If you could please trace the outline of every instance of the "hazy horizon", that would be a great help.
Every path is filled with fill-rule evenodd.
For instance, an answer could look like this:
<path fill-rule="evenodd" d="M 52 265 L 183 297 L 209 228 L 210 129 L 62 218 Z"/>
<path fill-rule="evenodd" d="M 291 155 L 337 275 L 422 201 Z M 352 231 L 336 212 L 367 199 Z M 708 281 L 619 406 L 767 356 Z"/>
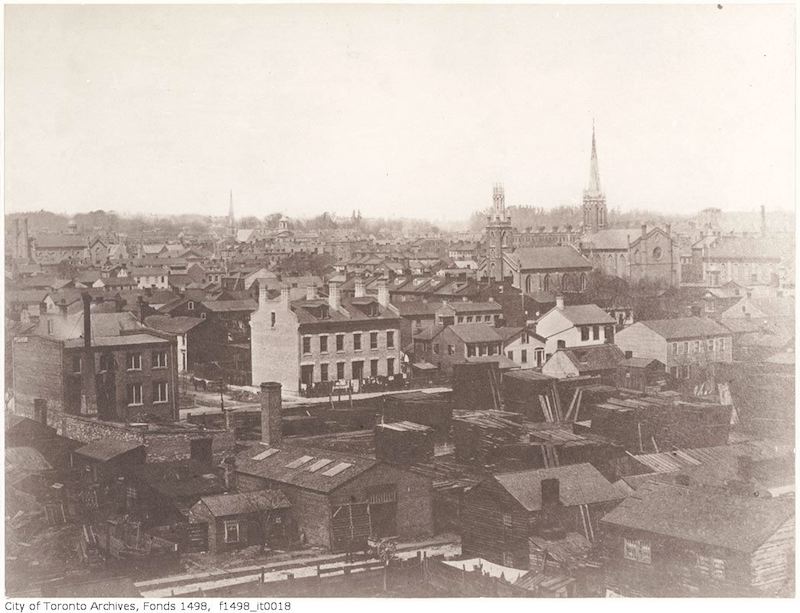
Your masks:
<path fill-rule="evenodd" d="M 794 6 L 658 6 L 149 6 L 7 6 L 5 12 L 5 194 L 6 212 L 48 210 L 68 214 L 101 209 L 129 215 L 227 215 L 229 190 L 233 190 L 236 217 L 280 212 L 303 219 L 328 211 L 344 216 L 359 208 L 364 217 L 400 217 L 466 223 L 471 213 L 490 206 L 492 183 L 503 182 L 509 204 L 548 208 L 578 204 L 588 176 L 593 118 L 596 125 L 600 173 L 609 208 L 689 215 L 711 205 L 732 212 L 794 209 Z"/>

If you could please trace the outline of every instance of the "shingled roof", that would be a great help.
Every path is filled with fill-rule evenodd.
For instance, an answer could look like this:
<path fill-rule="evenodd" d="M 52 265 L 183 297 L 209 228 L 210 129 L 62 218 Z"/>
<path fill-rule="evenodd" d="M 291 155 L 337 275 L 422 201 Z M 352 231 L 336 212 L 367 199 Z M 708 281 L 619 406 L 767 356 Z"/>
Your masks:
<path fill-rule="evenodd" d="M 726 328 L 713 320 L 708 318 L 690 317 L 656 320 L 647 320 L 639 322 L 643 325 L 653 330 L 666 339 L 697 338 L 711 336 L 727 336 L 731 334 Z"/>
<path fill-rule="evenodd" d="M 584 463 L 551 468 L 505 473 L 494 475 L 494 479 L 528 511 L 538 511 L 542 509 L 541 490 L 541 482 L 545 479 L 555 478 L 559 480 L 559 498 L 562 505 L 566 507 L 620 500 L 626 495 L 623 491 L 611 483 L 591 464 Z"/>
<path fill-rule="evenodd" d="M 592 267 L 591 263 L 574 248 L 567 246 L 553 246 L 549 247 L 526 247 L 517 249 L 512 256 L 518 261 L 520 269 L 546 270 L 583 269 L 589 271 Z"/>
<path fill-rule="evenodd" d="M 752 552 L 767 540 L 785 522 L 794 516 L 794 501 L 783 499 L 735 495 L 720 489 L 705 487 L 689 487 L 657 482 L 648 482 L 640 487 L 616 508 L 602 518 L 601 523 L 663 535 L 683 540 L 744 552 Z"/>

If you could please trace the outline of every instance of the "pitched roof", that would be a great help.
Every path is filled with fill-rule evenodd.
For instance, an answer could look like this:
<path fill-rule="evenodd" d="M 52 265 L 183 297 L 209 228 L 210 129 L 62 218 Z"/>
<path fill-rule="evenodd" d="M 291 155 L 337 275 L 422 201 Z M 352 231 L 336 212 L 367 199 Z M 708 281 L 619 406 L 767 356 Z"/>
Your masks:
<path fill-rule="evenodd" d="M 99 439 L 75 450 L 73 453 L 89 458 L 102 461 L 108 461 L 143 446 L 142 443 L 129 441 L 110 439 Z"/>
<path fill-rule="evenodd" d="M 517 249 L 512 255 L 519 263 L 520 269 L 554 270 L 569 269 L 583 269 L 590 270 L 593 265 L 575 249 L 568 246 L 551 246 L 549 247 L 525 247 Z"/>
<path fill-rule="evenodd" d="M 589 235 L 581 241 L 582 245 L 591 249 L 602 250 L 627 250 L 630 243 L 634 242 L 640 235 L 640 231 L 632 228 L 625 228 L 623 229 L 604 229 Z"/>
<path fill-rule="evenodd" d="M 694 488 L 653 481 L 642 485 L 618 506 L 602 518 L 602 523 L 674 537 L 685 541 L 701 543 L 737 551 L 752 552 L 767 540 L 781 525 L 794 515 L 794 501 L 778 498 L 771 498 L 735 495 L 724 490 L 710 487 Z"/>
<path fill-rule="evenodd" d="M 449 326 L 449 329 L 465 343 L 488 342 L 494 342 L 503 340 L 494 327 L 486 323 L 471 323 L 467 324 L 457 324 Z"/>
<path fill-rule="evenodd" d="M 207 300 L 202 302 L 204 307 L 213 312 L 225 312 L 248 311 L 255 311 L 257 308 L 257 302 L 251 299 L 246 299 L 244 300 Z"/>
<path fill-rule="evenodd" d="M 423 341 L 432 339 L 440 333 L 445 327 L 441 325 L 435 325 L 426 328 L 421 331 L 413 336 L 413 340 L 419 340 Z"/>
<path fill-rule="evenodd" d="M 625 494 L 610 482 L 591 464 L 584 463 L 552 468 L 505 473 L 494 475 L 494 479 L 502 486 L 528 511 L 541 511 L 541 483 L 543 479 L 555 478 L 559 480 L 559 497 L 562 505 L 567 507 L 588 504 L 621 500 Z"/>
<path fill-rule="evenodd" d="M 603 344 L 563 349 L 559 349 L 556 353 L 560 352 L 570 359 L 577 369 L 579 373 L 590 372 L 607 369 L 615 368 L 624 358 L 624 353 L 614 344 L 605 343 Z"/>
<path fill-rule="evenodd" d="M 693 338 L 711 336 L 726 336 L 730 334 L 728 330 L 717 322 L 708 318 L 690 317 L 683 318 L 654 320 L 646 320 L 639 323 L 651 329 L 666 339 Z"/>
<path fill-rule="evenodd" d="M 214 517 L 219 517 L 255 513 L 268 510 L 290 508 L 291 504 L 283 493 L 277 490 L 263 490 L 251 492 L 229 493 L 202 497 L 198 503 L 203 503 Z"/>
<path fill-rule="evenodd" d="M 595 304 L 585 304 L 583 305 L 577 305 L 565 306 L 562 310 L 555 307 L 549 311 L 556 310 L 575 325 L 607 324 L 611 324 L 615 323 L 615 319 Z"/>
<path fill-rule="evenodd" d="M 490 301 L 484 302 L 458 301 L 456 302 L 448 302 L 445 306 L 450 307 L 457 313 L 488 312 L 502 312 L 502 306 L 496 302 Z"/>
<path fill-rule="evenodd" d="M 171 334 L 183 334 L 204 322 L 202 319 L 193 317 L 181 316 L 172 317 L 164 315 L 152 315 L 145 318 L 145 325 L 150 328 Z"/>
<path fill-rule="evenodd" d="M 376 459 L 315 448 L 291 447 L 271 448 L 261 444 L 256 444 L 239 453 L 236 457 L 236 472 L 252 475 L 277 483 L 282 483 L 324 493 L 330 492 L 378 464 Z"/>

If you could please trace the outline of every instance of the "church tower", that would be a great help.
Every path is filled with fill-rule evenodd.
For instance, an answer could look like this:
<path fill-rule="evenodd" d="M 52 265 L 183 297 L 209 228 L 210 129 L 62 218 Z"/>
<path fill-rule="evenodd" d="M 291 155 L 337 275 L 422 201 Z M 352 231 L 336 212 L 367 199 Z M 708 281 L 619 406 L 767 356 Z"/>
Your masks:
<path fill-rule="evenodd" d="M 501 184 L 495 184 L 493 188 L 493 209 L 488 218 L 486 229 L 486 247 L 487 251 L 486 270 L 486 277 L 498 282 L 502 282 L 505 276 L 503 253 L 510 249 L 512 228 L 510 216 L 506 214 L 504 189 Z"/>
<path fill-rule="evenodd" d="M 607 212 L 605 196 L 601 190 L 598 161 L 597 156 L 594 124 L 593 123 L 592 136 L 592 142 L 589 183 L 583 194 L 583 221 L 585 233 L 593 233 L 606 227 L 607 223 Z"/>
<path fill-rule="evenodd" d="M 228 225 L 228 234 L 232 236 L 236 235 L 236 228 L 234 212 L 233 199 L 232 190 L 230 191 L 229 200 Z"/>

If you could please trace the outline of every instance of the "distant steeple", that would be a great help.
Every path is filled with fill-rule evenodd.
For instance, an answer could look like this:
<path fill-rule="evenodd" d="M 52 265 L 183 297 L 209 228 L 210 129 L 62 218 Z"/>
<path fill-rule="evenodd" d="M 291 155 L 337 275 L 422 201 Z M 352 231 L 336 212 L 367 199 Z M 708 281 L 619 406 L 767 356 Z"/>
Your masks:
<path fill-rule="evenodd" d="M 599 169 L 596 146 L 595 129 L 594 122 L 593 120 L 592 131 L 592 142 L 590 166 L 590 174 L 587 192 L 593 195 L 599 195 L 601 192 L 601 187 L 599 173 Z"/>
<path fill-rule="evenodd" d="M 235 222 L 233 200 L 232 190 L 230 190 L 229 201 L 229 211 L 228 215 L 229 227 L 234 228 Z"/>

